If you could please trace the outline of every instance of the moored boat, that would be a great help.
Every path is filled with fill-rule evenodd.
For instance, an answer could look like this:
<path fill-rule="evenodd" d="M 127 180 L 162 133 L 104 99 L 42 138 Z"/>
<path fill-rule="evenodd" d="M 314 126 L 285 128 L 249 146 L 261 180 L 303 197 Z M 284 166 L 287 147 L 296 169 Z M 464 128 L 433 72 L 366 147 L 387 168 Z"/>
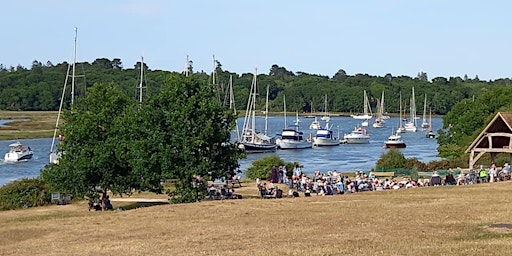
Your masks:
<path fill-rule="evenodd" d="M 255 111 L 257 91 L 257 73 L 255 72 L 253 76 L 253 80 L 251 86 L 251 93 L 250 93 L 247 107 L 242 131 L 241 140 L 238 145 L 239 148 L 245 150 L 246 153 L 258 153 L 276 151 L 276 139 L 267 135 L 266 126 L 267 118 L 265 118 L 265 131 L 263 132 L 256 130 L 255 125 Z M 267 116 L 268 110 L 266 109 L 265 113 L 265 117 Z M 268 97 L 268 88 L 267 90 L 267 99 Z M 268 105 L 265 107 L 268 108 Z"/>
<path fill-rule="evenodd" d="M 357 119 L 361 119 L 368 120 L 372 118 L 372 114 L 370 105 L 366 91 L 365 89 L 364 92 L 364 97 L 363 110 L 363 114 L 361 114 L 351 115 L 352 118 Z"/>
<path fill-rule="evenodd" d="M 277 147 L 280 149 L 299 149 L 312 148 L 312 143 L 310 138 L 306 138 L 304 134 L 300 129 L 299 125 L 300 121 L 298 118 L 298 113 L 294 124 L 287 127 L 282 130 L 281 137 L 276 140 Z"/>
<path fill-rule="evenodd" d="M 340 142 L 334 136 L 333 132 L 329 126 L 329 123 L 327 123 L 325 128 L 319 129 L 317 130 L 316 134 L 313 138 L 313 146 L 321 147 L 322 146 L 336 146 L 340 144 Z"/>
<path fill-rule="evenodd" d="M 350 144 L 364 144 L 369 143 L 370 139 L 370 135 L 368 134 L 366 129 L 358 127 L 355 127 L 353 131 L 351 133 L 347 134 L 344 135 L 344 139 L 345 143 Z"/>
<path fill-rule="evenodd" d="M 313 118 L 315 118 L 314 122 L 313 120 L 309 127 L 309 129 L 314 130 L 316 130 L 321 129 L 321 125 L 319 121 L 318 121 L 316 116 Z"/>
<path fill-rule="evenodd" d="M 393 134 L 389 136 L 387 141 L 385 141 L 384 146 L 386 148 L 404 148 L 406 147 L 406 143 L 402 140 L 400 135 L 397 133 L 391 133 Z"/>

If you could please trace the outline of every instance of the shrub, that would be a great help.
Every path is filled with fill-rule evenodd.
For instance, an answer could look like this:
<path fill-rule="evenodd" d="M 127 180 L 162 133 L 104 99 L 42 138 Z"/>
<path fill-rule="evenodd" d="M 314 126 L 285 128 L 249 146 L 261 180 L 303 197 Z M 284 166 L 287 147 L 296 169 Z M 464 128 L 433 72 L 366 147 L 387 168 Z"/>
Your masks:
<path fill-rule="evenodd" d="M 271 171 L 272 166 L 281 166 L 285 165 L 287 169 L 287 175 L 291 175 L 293 168 L 298 163 L 284 162 L 277 154 L 272 156 L 266 157 L 253 161 L 251 166 L 246 170 L 245 174 L 247 178 L 252 179 L 267 179 L 270 177 Z"/>
<path fill-rule="evenodd" d="M 6 210 L 17 209 L 26 207 L 39 206 L 46 205 L 51 203 L 51 192 L 49 192 L 49 186 L 45 182 L 38 178 L 24 178 L 26 179 L 17 180 L 0 187 L 0 210 Z"/>
<path fill-rule="evenodd" d="M 406 159 L 402 152 L 401 152 L 397 149 L 391 148 L 393 149 L 390 149 L 385 153 L 381 155 L 376 164 L 376 168 L 377 170 L 382 169 L 389 169 L 404 168 L 406 163 Z"/>

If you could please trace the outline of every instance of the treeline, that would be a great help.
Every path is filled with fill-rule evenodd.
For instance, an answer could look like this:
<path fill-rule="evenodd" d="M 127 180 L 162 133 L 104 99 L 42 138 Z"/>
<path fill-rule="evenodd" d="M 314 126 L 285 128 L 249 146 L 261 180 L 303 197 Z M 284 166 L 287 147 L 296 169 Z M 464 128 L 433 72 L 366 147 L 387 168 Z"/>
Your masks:
<path fill-rule="evenodd" d="M 367 91 L 374 112 L 383 90 L 385 94 L 385 110 L 390 113 L 399 113 L 399 95 L 402 95 L 404 110 L 409 108 L 413 86 L 415 90 L 416 108 L 420 113 L 423 108 L 425 94 L 427 98 L 427 107 L 434 114 L 446 115 L 456 103 L 466 99 L 471 99 L 494 87 L 503 87 L 512 84 L 509 78 L 499 79 L 492 81 L 480 81 L 477 76 L 473 79 L 466 77 L 437 77 L 429 80 L 426 73 L 420 72 L 417 77 L 385 75 L 386 76 L 373 76 L 366 74 L 349 75 L 341 69 L 331 77 L 301 72 L 293 72 L 274 64 L 267 73 L 258 74 L 257 79 L 259 95 L 257 102 L 258 108 L 264 109 L 267 85 L 269 89 L 269 111 L 278 112 L 283 111 L 283 95 L 286 95 L 287 110 L 303 112 L 323 112 L 325 96 L 328 101 L 327 108 L 329 112 L 359 113 L 363 111 L 363 90 Z M 66 98 L 71 94 L 71 72 L 73 68 L 66 62 L 55 65 L 49 62 L 44 64 L 35 60 L 29 69 L 21 66 L 6 68 L 0 64 L 0 110 L 58 110 L 63 87 L 68 76 Z M 89 87 L 96 83 L 117 83 L 128 95 L 138 98 L 138 87 L 140 83 L 140 62 L 135 63 L 133 68 L 124 68 L 120 59 L 98 58 L 91 63 L 85 62 L 77 63 L 75 67 L 75 95 L 83 95 Z M 222 69 L 222 64 L 218 63 L 214 73 L 194 72 L 189 67 L 190 75 L 203 82 L 215 86 L 218 99 L 228 104 L 228 84 L 231 76 L 233 85 L 235 105 L 239 112 L 245 110 L 253 76 L 253 72 L 238 74 Z M 144 63 L 144 75 L 143 79 L 144 97 L 150 97 L 159 91 L 167 74 L 176 72 L 157 70 L 152 70 Z M 70 104 L 67 99 L 64 104 Z"/>

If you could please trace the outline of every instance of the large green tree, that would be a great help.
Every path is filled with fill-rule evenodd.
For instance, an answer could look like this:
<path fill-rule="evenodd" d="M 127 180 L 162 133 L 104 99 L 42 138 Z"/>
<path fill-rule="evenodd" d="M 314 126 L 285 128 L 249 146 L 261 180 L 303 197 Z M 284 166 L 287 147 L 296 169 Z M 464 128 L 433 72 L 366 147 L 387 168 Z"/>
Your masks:
<path fill-rule="evenodd" d="M 206 83 L 179 75 L 170 75 L 159 93 L 151 96 L 142 104 L 125 94 L 116 84 L 98 84 L 92 87 L 84 98 L 71 110 L 64 114 L 65 122 L 60 131 L 65 135 L 65 140 L 59 147 L 64 153 L 58 165 L 48 165 L 42 172 L 42 177 L 53 185 L 56 189 L 81 196 L 100 188 L 104 191 L 109 190 L 114 193 L 128 194 L 136 190 L 152 191 L 159 193 L 163 191 L 163 182 L 167 179 L 177 180 L 176 187 L 172 194 L 177 202 L 195 201 L 196 192 L 192 186 L 192 176 L 197 175 L 211 179 L 234 174 L 234 170 L 238 167 L 238 159 L 243 156 L 230 141 L 230 132 L 234 126 L 235 117 L 221 105 L 215 97 L 214 89 Z"/>

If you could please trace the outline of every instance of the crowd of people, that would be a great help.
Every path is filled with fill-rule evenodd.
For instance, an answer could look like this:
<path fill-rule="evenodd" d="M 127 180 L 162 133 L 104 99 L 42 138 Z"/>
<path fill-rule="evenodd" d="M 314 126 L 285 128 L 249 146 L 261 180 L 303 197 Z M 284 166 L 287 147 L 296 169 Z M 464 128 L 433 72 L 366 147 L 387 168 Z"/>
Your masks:
<path fill-rule="evenodd" d="M 262 195 L 275 195 L 277 190 L 275 184 L 285 184 L 288 190 L 288 196 L 298 196 L 298 191 L 307 196 L 314 194 L 322 196 L 327 195 L 346 194 L 367 191 L 373 191 L 431 186 L 458 185 L 467 185 L 471 184 L 509 180 L 511 167 L 507 162 L 502 168 L 498 168 L 494 163 L 487 169 L 482 166 L 477 170 L 462 171 L 459 167 L 457 170 L 448 170 L 443 177 L 434 171 L 430 177 L 426 178 L 413 179 L 410 177 L 377 177 L 374 172 L 370 171 L 369 172 L 357 171 L 350 175 L 334 170 L 323 173 L 317 169 L 312 176 L 306 175 L 298 165 L 293 169 L 291 177 L 286 176 L 286 167 L 282 166 L 277 167 L 273 165 L 268 182 L 262 182 L 258 179 L 256 182 L 259 190 Z"/>

